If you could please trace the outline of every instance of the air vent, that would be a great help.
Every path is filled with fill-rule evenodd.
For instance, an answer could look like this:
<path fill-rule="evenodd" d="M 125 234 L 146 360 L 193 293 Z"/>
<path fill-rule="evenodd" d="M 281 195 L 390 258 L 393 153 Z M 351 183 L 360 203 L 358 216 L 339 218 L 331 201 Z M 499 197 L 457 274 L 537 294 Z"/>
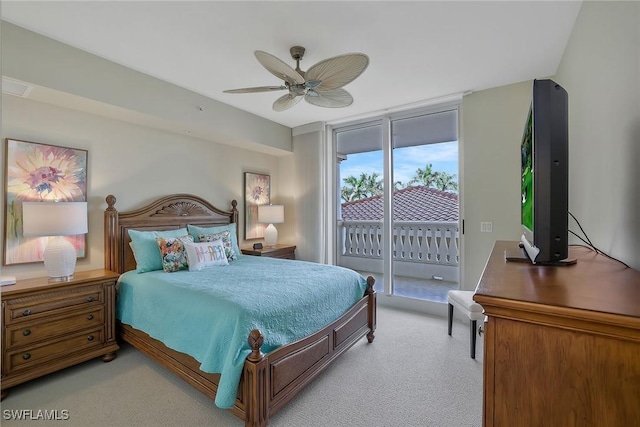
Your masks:
<path fill-rule="evenodd" d="M 30 93 L 34 87 L 19 81 L 13 80 L 3 77 L 2 80 L 2 93 L 26 98 Z"/>

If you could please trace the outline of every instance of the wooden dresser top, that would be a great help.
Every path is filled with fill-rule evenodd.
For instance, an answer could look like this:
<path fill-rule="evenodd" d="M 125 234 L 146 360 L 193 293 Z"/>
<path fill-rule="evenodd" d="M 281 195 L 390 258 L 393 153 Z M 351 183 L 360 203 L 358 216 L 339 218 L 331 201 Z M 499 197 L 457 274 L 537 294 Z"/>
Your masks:
<path fill-rule="evenodd" d="M 112 271 L 101 269 L 97 270 L 81 271 L 76 271 L 72 279 L 65 281 L 56 281 L 50 280 L 46 277 L 33 278 L 27 279 L 19 279 L 16 284 L 12 285 L 4 286 L 0 288 L 0 295 L 2 299 L 15 296 L 19 294 L 26 293 L 36 290 L 43 290 L 41 289 L 51 290 L 80 285 L 87 282 L 93 282 L 97 280 L 118 280 L 119 274 Z"/>
<path fill-rule="evenodd" d="M 520 262 L 505 262 L 505 251 L 517 248 L 518 242 L 497 241 L 494 247 L 477 287 L 474 299 L 481 304 L 490 300 L 491 305 L 500 304 L 499 298 L 507 301 L 558 307 L 640 318 L 640 271 L 628 268 L 616 261 L 595 253 L 588 248 L 570 246 L 569 256 L 577 259 L 577 264 L 568 266 L 543 266 Z"/>

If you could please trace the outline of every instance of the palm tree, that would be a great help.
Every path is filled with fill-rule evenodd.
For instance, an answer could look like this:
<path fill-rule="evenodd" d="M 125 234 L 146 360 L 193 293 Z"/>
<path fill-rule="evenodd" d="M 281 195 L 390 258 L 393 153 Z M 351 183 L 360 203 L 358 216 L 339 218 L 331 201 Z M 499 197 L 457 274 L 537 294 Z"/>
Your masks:
<path fill-rule="evenodd" d="M 365 183 L 365 187 L 367 195 L 366 197 L 369 197 L 379 195 L 383 193 L 383 184 L 381 179 L 378 173 L 375 172 L 370 175 L 366 176 Z M 365 175 L 366 174 L 362 174 L 361 177 Z"/>
<path fill-rule="evenodd" d="M 457 174 L 451 174 L 444 172 L 436 172 L 435 185 L 436 188 L 442 191 L 452 190 L 457 192 L 458 188 L 458 184 L 455 178 Z"/>
<path fill-rule="evenodd" d="M 342 179 L 344 183 L 341 189 L 341 199 L 345 202 L 350 202 L 352 201 L 383 194 L 383 183 L 379 174 L 374 172 L 370 175 L 362 172 L 358 178 L 352 175 Z M 437 171 L 433 171 L 433 166 L 430 162 L 424 169 L 418 168 L 413 179 L 404 184 L 399 181 L 394 182 L 394 190 L 402 189 L 415 184 L 438 189 L 442 191 L 452 190 L 457 191 L 458 185 L 455 179 L 456 175 Z"/>
<path fill-rule="evenodd" d="M 341 189 L 341 198 L 346 202 L 360 199 L 364 197 L 364 180 L 360 180 L 352 175 L 343 179 L 344 184 Z"/>
<path fill-rule="evenodd" d="M 410 185 L 419 184 L 428 187 L 432 187 L 435 182 L 436 182 L 436 178 L 439 172 L 433 172 L 433 165 L 430 163 L 426 165 L 425 169 L 419 168 L 416 171 L 416 175 L 407 183 L 408 187 Z"/>
<path fill-rule="evenodd" d="M 357 178 L 352 175 L 342 179 L 345 184 L 341 189 L 341 198 L 346 202 L 357 200 L 364 198 L 382 194 L 383 190 L 383 185 L 379 175 L 375 172 L 370 175 L 362 172 L 359 178 Z"/>

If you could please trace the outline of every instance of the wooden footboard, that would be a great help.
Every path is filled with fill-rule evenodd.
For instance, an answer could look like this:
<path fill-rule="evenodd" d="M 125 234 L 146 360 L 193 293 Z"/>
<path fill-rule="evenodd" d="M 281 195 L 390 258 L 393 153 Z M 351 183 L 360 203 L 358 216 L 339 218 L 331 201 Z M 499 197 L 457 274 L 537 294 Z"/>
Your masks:
<path fill-rule="evenodd" d="M 330 363 L 347 350 L 360 339 L 366 335 L 370 343 L 374 340 L 376 295 L 373 289 L 374 279 L 370 276 L 367 280 L 368 286 L 365 296 L 342 316 L 331 324 L 312 335 L 276 350 L 264 356 L 262 360 L 254 362 L 249 357 L 245 366 L 244 375 L 245 387 L 249 396 L 254 394 L 253 390 L 257 391 L 257 396 L 264 396 L 266 410 L 258 408 L 256 413 L 251 406 L 246 408 L 246 426 L 262 426 L 267 424 L 261 420 L 264 415 L 267 419 L 289 401 L 310 382 L 328 367 Z M 252 374 L 247 375 L 247 371 L 254 371 L 253 364 L 260 366 L 255 369 L 260 370 L 263 362 L 268 370 L 264 383 L 251 384 Z"/>
<path fill-rule="evenodd" d="M 338 319 L 321 330 L 307 337 L 266 354 L 260 353 L 263 338 L 260 331 L 255 330 L 250 333 L 248 340 L 254 351 L 246 360 L 235 404 L 231 411 L 237 416 L 245 421 L 245 426 L 256 427 L 266 426 L 270 417 L 281 408 L 343 353 L 364 336 L 372 343 L 376 326 L 376 294 L 373 288 L 374 280 L 371 276 L 367 278 L 367 289 L 363 298 Z M 118 324 L 119 337 L 152 358 L 209 397 L 214 399 L 217 391 L 220 375 L 202 372 L 199 368 L 200 363 L 190 356 L 171 349 L 148 335 L 125 324 Z"/>

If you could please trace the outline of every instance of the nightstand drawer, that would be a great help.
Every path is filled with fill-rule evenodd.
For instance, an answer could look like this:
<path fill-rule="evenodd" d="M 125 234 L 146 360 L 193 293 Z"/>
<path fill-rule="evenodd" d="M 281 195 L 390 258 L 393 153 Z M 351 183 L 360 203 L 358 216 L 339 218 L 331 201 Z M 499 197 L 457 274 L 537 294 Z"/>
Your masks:
<path fill-rule="evenodd" d="M 102 285 L 89 286 L 43 293 L 36 296 L 29 296 L 20 298 L 10 299 L 6 301 L 7 307 L 7 325 L 11 324 L 17 321 L 25 321 L 44 316 L 69 307 L 77 307 L 104 304 L 104 298 Z"/>
<path fill-rule="evenodd" d="M 104 321 L 104 306 L 96 306 L 91 309 L 78 312 L 68 316 L 64 316 L 41 319 L 37 321 L 21 323 L 18 325 L 6 328 L 7 350 L 20 345 L 27 345 L 45 339 L 54 338 L 58 336 L 64 336 L 74 332 L 89 328 L 103 325 Z"/>
<path fill-rule="evenodd" d="M 77 351 L 85 350 L 92 347 L 101 347 L 104 340 L 104 328 L 99 328 L 79 334 L 76 334 L 65 338 L 38 346 L 31 347 L 17 351 L 10 351 L 6 352 L 7 372 L 2 373 L 6 375 L 16 370 L 26 369 L 32 366 L 44 363 L 61 356 L 68 357 Z"/>

